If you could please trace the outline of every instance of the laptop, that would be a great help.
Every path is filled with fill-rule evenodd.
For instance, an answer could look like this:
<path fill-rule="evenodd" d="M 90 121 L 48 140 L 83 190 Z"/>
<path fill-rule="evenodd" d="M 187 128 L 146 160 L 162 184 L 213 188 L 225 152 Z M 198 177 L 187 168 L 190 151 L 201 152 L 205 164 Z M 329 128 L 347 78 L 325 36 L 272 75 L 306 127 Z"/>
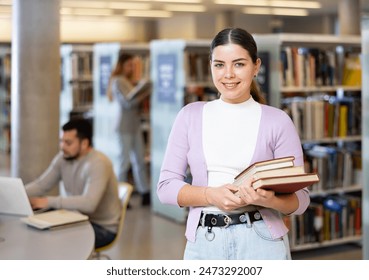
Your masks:
<path fill-rule="evenodd" d="M 79 222 L 85 221 L 89 220 L 88 216 L 75 211 L 63 209 L 53 210 L 42 213 L 36 213 L 33 211 L 22 181 L 20 178 L 8 177 L 0 177 L 0 214 L 7 214 L 21 216 L 20 220 L 30 226 L 40 229 L 47 229 Z"/>
<path fill-rule="evenodd" d="M 34 214 L 32 208 L 25 190 L 24 184 L 20 178 L 6 177 L 0 177 L 0 214 L 6 214 L 24 216 L 29 216 Z"/>

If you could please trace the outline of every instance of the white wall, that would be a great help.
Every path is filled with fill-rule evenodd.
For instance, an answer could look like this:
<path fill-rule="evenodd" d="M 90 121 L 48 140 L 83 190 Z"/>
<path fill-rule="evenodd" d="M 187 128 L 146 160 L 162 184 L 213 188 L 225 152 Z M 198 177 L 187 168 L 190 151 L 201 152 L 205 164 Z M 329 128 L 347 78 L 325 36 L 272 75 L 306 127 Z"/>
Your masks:
<path fill-rule="evenodd" d="M 272 29 L 271 28 L 271 22 L 273 18 L 274 17 L 270 16 L 248 15 L 239 13 L 241 14 L 235 14 L 234 17 L 234 26 L 240 27 L 245 29 L 249 32 L 253 34 L 260 33 L 271 33 Z"/>
<path fill-rule="evenodd" d="M 183 15 L 181 16 L 177 16 L 174 18 L 159 19 L 158 24 L 158 39 L 184 39 L 188 40 L 197 38 L 196 29 L 196 15 Z"/>
<path fill-rule="evenodd" d="M 293 17 L 286 17 L 283 22 L 283 32 L 294 33 L 305 33 L 328 34 L 336 34 L 335 30 L 335 26 L 337 18 L 336 16 L 316 16 L 314 17 L 307 17 L 309 18 L 302 17 L 297 20 Z"/>
<path fill-rule="evenodd" d="M 161 39 L 179 39 L 178 38 L 191 40 L 192 39 L 212 39 L 217 32 L 226 27 L 242 27 L 252 33 L 271 33 L 271 22 L 273 17 L 253 15 L 237 14 L 236 12 L 228 24 L 227 21 L 221 22 L 221 18 L 216 14 L 195 14 L 191 15 L 159 20 L 158 25 L 158 38 Z M 306 32 L 306 28 L 302 31 Z"/>
<path fill-rule="evenodd" d="M 217 32 L 216 28 L 217 20 L 215 16 L 211 14 L 206 14 L 202 15 L 197 15 L 196 18 L 196 28 L 195 26 L 197 38 L 195 39 L 210 39 L 214 37 L 216 30 Z"/>

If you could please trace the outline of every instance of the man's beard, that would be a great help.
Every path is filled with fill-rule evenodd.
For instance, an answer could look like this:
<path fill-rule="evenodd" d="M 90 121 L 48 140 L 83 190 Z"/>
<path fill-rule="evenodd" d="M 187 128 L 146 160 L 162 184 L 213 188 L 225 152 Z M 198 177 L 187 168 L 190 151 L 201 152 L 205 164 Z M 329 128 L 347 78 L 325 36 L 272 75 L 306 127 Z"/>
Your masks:
<path fill-rule="evenodd" d="M 63 154 L 64 159 L 68 161 L 72 161 L 77 159 L 79 157 L 80 153 L 78 152 L 76 155 L 72 156 L 70 156 Z"/>

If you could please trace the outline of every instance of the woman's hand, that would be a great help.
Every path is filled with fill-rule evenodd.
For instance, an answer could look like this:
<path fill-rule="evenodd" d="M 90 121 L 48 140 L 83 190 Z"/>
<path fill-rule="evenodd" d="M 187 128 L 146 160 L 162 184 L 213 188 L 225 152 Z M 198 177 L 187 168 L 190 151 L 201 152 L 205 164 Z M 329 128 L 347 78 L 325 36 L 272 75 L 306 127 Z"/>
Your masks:
<path fill-rule="evenodd" d="M 275 198 L 275 192 L 271 190 L 257 189 L 255 190 L 252 186 L 253 178 L 249 178 L 251 179 L 246 180 L 238 189 L 237 195 L 244 201 L 244 203 L 261 206 L 264 207 L 269 208 L 273 208 L 273 202 Z"/>
<path fill-rule="evenodd" d="M 238 187 L 235 186 L 231 184 L 227 184 L 219 187 L 207 187 L 205 195 L 206 195 L 206 199 L 209 204 L 215 206 L 224 211 L 229 211 L 248 205 L 245 201 L 235 194 L 238 190 Z"/>
<path fill-rule="evenodd" d="M 298 199 L 295 193 L 290 194 L 276 195 L 274 191 L 270 190 L 265 190 L 260 188 L 255 190 L 252 186 L 253 178 L 249 178 L 251 179 L 245 181 L 238 189 L 237 195 L 242 199 L 243 203 L 261 206 L 267 208 L 274 209 L 286 215 L 287 215 L 295 211 L 298 207 Z"/>

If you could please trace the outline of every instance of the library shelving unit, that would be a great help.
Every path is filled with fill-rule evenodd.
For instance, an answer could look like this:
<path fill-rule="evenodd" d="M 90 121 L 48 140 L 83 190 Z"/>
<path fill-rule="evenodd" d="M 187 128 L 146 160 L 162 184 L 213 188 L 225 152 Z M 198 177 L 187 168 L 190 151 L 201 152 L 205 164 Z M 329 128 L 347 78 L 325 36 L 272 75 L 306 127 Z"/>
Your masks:
<path fill-rule="evenodd" d="M 10 134 L 11 126 L 10 128 L 11 120 L 11 49 L 10 45 L 0 45 L 0 151 L 8 153 L 10 152 Z"/>
<path fill-rule="evenodd" d="M 152 191 L 156 193 L 156 188 L 169 134 L 174 120 L 179 110 L 187 103 L 199 100 L 208 100 L 216 97 L 216 93 L 213 89 L 212 83 L 210 78 L 209 63 L 209 51 L 210 41 L 204 40 L 154 40 L 150 42 L 151 62 L 151 78 L 153 85 L 153 92 L 151 96 L 151 103 L 150 116 L 152 133 L 151 140 L 151 177 Z M 153 211 L 162 215 L 180 222 L 185 222 L 187 215 L 187 209 L 170 206 L 161 204 L 155 195 L 152 201 Z"/>
<path fill-rule="evenodd" d="M 93 135 L 94 146 L 99 150 L 103 152 L 112 160 L 115 171 L 117 175 L 119 158 L 118 151 L 119 144 L 117 138 L 116 130 L 118 110 L 119 106 L 116 102 L 110 102 L 106 94 L 109 81 L 110 75 L 118 59 L 120 51 L 131 54 L 135 56 L 136 70 L 135 74 L 137 81 L 142 77 L 149 77 L 150 57 L 150 49 L 148 44 L 144 43 L 125 43 L 113 42 L 111 43 L 98 43 L 93 45 L 93 96 L 93 117 L 94 137 Z M 146 141 L 150 142 L 149 109 L 150 104 L 144 100 L 142 107 L 141 127 Z M 147 159 L 149 162 L 149 144 L 147 144 Z"/>
<path fill-rule="evenodd" d="M 74 116 L 79 116 L 91 119 L 93 100 L 93 84 L 92 80 L 93 60 L 92 53 L 93 49 L 92 45 L 69 44 L 65 44 L 60 47 L 61 59 L 61 84 L 60 107 L 60 124 L 62 125 Z"/>
<path fill-rule="evenodd" d="M 369 107 L 369 86 L 368 82 L 362 82 L 362 92 L 363 108 L 362 112 L 363 124 L 363 133 L 362 131 L 363 139 L 363 170 L 369 170 L 369 157 L 368 159 L 369 151 Z M 363 259 L 368 260 L 369 258 L 369 173 L 364 171 L 363 178 L 363 244 Z M 362 20 L 362 29 L 361 33 L 362 39 L 362 66 L 363 71 L 362 78 L 363 81 L 368 81 L 369 77 L 369 15 L 365 15 Z"/>
<path fill-rule="evenodd" d="M 296 251 L 323 247 L 352 242 L 360 244 L 362 237 L 362 222 L 361 215 L 362 201 L 361 116 L 361 66 L 360 62 L 361 46 L 361 37 L 350 35 L 342 36 L 306 34 L 276 34 L 254 35 L 259 51 L 269 52 L 269 74 L 271 87 L 268 93 L 268 100 L 271 105 L 285 110 L 291 117 L 301 138 L 304 150 L 306 171 L 315 171 L 320 175 L 321 182 L 310 187 L 311 203 L 305 214 L 300 216 L 286 217 L 286 222 L 290 228 L 291 251 Z"/>

